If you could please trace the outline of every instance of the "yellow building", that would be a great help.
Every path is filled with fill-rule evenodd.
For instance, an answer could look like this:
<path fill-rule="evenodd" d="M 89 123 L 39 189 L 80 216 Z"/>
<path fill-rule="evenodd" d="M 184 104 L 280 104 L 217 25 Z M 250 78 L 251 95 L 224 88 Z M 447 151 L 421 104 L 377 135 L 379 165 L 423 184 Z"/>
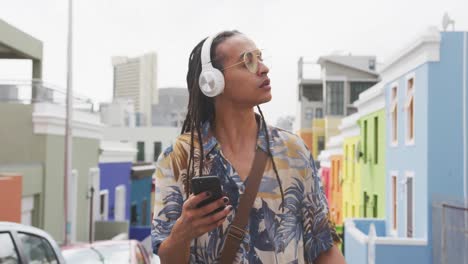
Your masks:
<path fill-rule="evenodd" d="M 312 145 L 311 152 L 314 158 L 317 158 L 321 151 L 324 150 L 326 141 L 325 138 L 325 120 L 323 119 L 314 119 L 312 122 Z"/>
<path fill-rule="evenodd" d="M 343 137 L 343 167 L 342 202 L 343 219 L 349 218 L 360 217 L 360 199 L 361 187 L 360 166 L 358 161 L 359 141 L 359 136 L 360 130 L 357 122 L 359 117 L 357 113 L 343 119 L 339 128 Z"/>
<path fill-rule="evenodd" d="M 325 140 L 325 142 L 328 142 L 329 141 L 331 137 L 336 136 L 340 134 L 339 125 L 341 124 L 342 116 L 326 116 L 324 119 Z"/>

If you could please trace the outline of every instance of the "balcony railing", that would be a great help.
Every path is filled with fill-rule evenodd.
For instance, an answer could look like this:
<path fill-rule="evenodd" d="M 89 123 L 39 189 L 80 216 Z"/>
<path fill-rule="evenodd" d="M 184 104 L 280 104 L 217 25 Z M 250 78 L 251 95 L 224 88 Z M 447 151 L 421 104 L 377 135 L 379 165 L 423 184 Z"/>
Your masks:
<path fill-rule="evenodd" d="M 42 82 L 44 81 L 36 79 L 22 80 L 8 80 L 0 79 L 0 103 L 16 103 L 25 104 L 42 103 L 44 102 L 66 106 L 66 93 L 65 89 L 53 84 Z M 73 100 L 73 109 L 78 110 L 93 112 L 95 104 L 92 100 L 84 96 L 81 96 L 74 93 Z"/>

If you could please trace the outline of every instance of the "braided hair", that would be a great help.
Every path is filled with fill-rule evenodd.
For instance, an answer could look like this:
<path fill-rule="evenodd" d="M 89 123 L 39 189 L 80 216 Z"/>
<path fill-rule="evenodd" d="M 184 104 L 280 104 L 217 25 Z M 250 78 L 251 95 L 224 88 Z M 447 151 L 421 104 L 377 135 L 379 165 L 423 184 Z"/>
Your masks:
<path fill-rule="evenodd" d="M 184 182 L 187 198 L 190 193 L 190 182 L 195 173 L 195 166 L 194 151 L 195 153 L 194 137 L 197 136 L 201 155 L 199 161 L 199 175 L 202 175 L 204 160 L 201 127 L 204 122 L 209 122 L 214 126 L 215 115 L 214 98 L 204 95 L 199 86 L 199 78 L 201 71 L 201 52 L 203 44 L 206 39 L 204 39 L 195 46 L 190 55 L 188 66 L 188 72 L 186 78 L 189 95 L 189 100 L 187 108 L 187 114 L 182 127 L 181 134 L 190 133 L 190 148 L 189 159 L 186 177 L 184 177 Z M 229 38 L 235 35 L 242 34 L 238 31 L 234 30 L 232 31 L 223 31 L 215 37 L 211 45 L 210 56 L 213 66 L 221 71 L 223 67 L 222 63 L 223 57 L 216 57 L 216 50 L 217 46 Z M 282 200 L 282 207 L 284 211 L 284 195 L 283 190 L 276 165 L 273 158 L 270 148 L 270 138 L 263 113 L 257 104 L 257 108 L 261 116 L 261 121 L 266 134 L 268 154 L 272 162 L 274 171 L 280 188 Z"/>

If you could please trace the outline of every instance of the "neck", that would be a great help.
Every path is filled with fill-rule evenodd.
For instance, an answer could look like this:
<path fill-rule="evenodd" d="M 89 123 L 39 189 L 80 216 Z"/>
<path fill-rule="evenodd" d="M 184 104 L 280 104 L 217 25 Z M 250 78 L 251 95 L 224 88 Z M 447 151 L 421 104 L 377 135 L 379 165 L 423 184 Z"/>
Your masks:
<path fill-rule="evenodd" d="M 223 149 L 238 153 L 242 148 L 250 148 L 251 146 L 253 151 L 256 145 L 258 129 L 258 126 L 256 121 L 254 109 L 250 107 L 243 108 L 230 106 L 228 107 L 216 107 L 216 110 L 214 132 L 215 136 Z"/>

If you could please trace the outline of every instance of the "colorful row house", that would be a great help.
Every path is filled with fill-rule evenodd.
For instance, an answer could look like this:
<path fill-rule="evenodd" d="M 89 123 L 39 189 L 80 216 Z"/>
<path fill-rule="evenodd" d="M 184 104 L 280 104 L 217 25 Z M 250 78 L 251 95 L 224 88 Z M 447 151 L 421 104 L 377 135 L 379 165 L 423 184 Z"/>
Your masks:
<path fill-rule="evenodd" d="M 360 173 L 361 191 L 355 195 L 360 195 L 360 216 L 364 218 L 385 218 L 386 195 L 385 188 L 385 143 L 386 136 L 385 99 L 382 85 L 379 83 L 360 94 L 359 99 L 354 103 L 358 110 L 359 119 L 358 124 L 361 130 L 358 151 L 358 158 L 361 170 Z"/>
<path fill-rule="evenodd" d="M 330 170 L 330 175 L 329 179 L 328 192 L 330 198 L 329 200 L 330 214 L 333 221 L 338 227 L 342 226 L 343 221 L 342 208 L 342 174 L 343 152 L 342 143 L 343 145 L 343 138 L 340 136 L 331 137 L 327 145 L 327 149 L 329 150 Z"/>
<path fill-rule="evenodd" d="M 331 200 L 329 189 L 330 191 L 330 169 L 331 165 L 330 160 L 329 150 L 324 150 L 322 151 L 321 151 L 317 158 L 317 162 L 319 163 L 319 168 L 318 172 L 320 176 L 322 183 L 323 190 L 324 192 L 328 202 Z"/>
<path fill-rule="evenodd" d="M 343 137 L 343 171 L 342 192 L 343 202 L 342 206 L 343 210 L 343 219 L 349 218 L 360 217 L 363 215 L 360 213 L 362 204 L 361 199 L 361 183 L 360 170 L 359 155 L 360 129 L 357 122 L 359 115 L 355 113 L 343 119 L 339 128 Z"/>
<path fill-rule="evenodd" d="M 385 157 L 378 157 L 378 160 L 385 159 L 384 173 L 386 190 L 385 219 L 347 219 L 345 223 L 345 256 L 348 263 L 465 263 L 468 259 L 467 245 L 468 247 L 466 216 L 468 199 L 467 172 L 468 113 L 467 109 L 468 91 L 467 83 L 468 69 L 468 32 L 441 32 L 435 28 L 431 28 L 404 48 L 389 61 L 381 72 L 382 81 L 378 85 L 385 95 L 384 119 L 385 133 L 389 136 L 384 139 Z M 375 160 L 375 156 L 368 153 L 366 161 L 370 163 Z M 361 130 L 366 123 L 360 122 Z M 368 119 L 367 126 L 372 126 Z"/>
<path fill-rule="evenodd" d="M 93 189 L 93 213 L 96 224 L 95 240 L 109 239 L 123 233 L 128 235 L 129 231 L 131 215 L 130 205 L 131 185 L 131 171 L 136 155 L 136 149 L 131 144 L 115 141 L 101 141 L 100 146 L 99 169 L 90 175 L 90 184 Z"/>

